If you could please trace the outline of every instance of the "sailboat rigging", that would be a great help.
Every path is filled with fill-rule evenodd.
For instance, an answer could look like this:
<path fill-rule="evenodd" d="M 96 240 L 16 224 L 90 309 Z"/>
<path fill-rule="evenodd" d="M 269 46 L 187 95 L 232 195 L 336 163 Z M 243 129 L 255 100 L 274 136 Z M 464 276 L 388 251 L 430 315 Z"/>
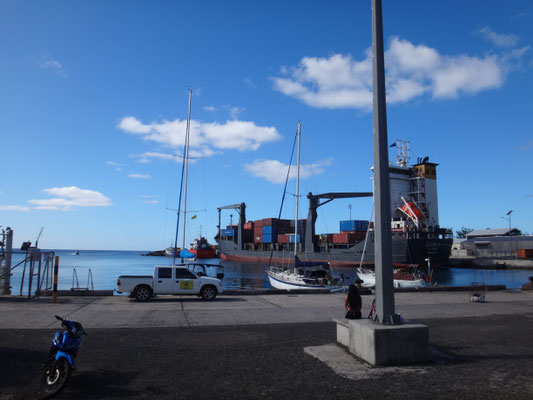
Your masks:
<path fill-rule="evenodd" d="M 295 212 L 294 255 L 294 268 L 289 268 L 279 267 L 271 265 L 273 250 L 271 252 L 269 264 L 266 269 L 267 276 L 272 287 L 279 289 L 314 289 L 321 288 L 338 289 L 343 282 L 332 277 L 329 262 L 315 262 L 301 261 L 298 256 L 298 227 L 299 223 L 298 216 L 299 189 L 300 165 L 301 122 L 299 122 L 296 135 L 297 149 L 297 172 L 296 177 Z M 281 213 L 285 197 L 294 151 L 294 143 L 287 174 L 278 220 L 281 218 Z"/>
<path fill-rule="evenodd" d="M 176 229 L 174 247 L 172 252 L 173 256 L 173 265 L 175 265 L 178 251 L 177 245 L 182 201 L 182 193 L 184 200 L 183 199 L 184 217 L 187 211 L 187 192 L 188 170 L 189 149 L 190 133 L 191 103 L 192 105 L 192 91 L 190 88 L 189 91 L 188 114 L 187 120 L 185 140 L 183 154 L 184 159 L 182 166 L 181 181 L 178 205 Z M 191 258 L 184 252 L 185 246 L 186 222 L 186 218 L 183 218 L 183 234 L 181 251 L 178 253 L 182 258 L 182 262 L 184 257 Z"/>

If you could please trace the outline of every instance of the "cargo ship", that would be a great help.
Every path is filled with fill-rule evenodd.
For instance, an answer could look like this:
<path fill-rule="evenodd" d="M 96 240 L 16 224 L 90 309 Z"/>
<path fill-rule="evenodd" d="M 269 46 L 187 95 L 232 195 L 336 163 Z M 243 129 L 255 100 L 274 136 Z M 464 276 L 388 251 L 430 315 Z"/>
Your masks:
<path fill-rule="evenodd" d="M 295 221 L 272 218 L 250 221 L 246 221 L 246 203 L 219 207 L 219 232 L 215 238 L 220 256 L 222 260 L 262 263 L 288 263 L 296 245 L 298 257 L 303 260 L 312 261 L 327 261 L 333 266 L 363 266 L 372 267 L 374 263 L 374 232 L 372 222 L 363 220 L 348 220 L 339 222 L 339 233 L 316 234 L 315 227 L 318 207 L 325 205 L 335 199 L 349 198 L 372 197 L 372 192 L 342 192 L 317 194 L 308 193 L 309 207 L 307 219 L 298 221 L 297 230 Z M 436 164 L 430 162 L 428 157 L 418 159 L 414 165 L 409 165 L 409 141 L 399 140 L 394 144 L 398 149 L 397 163 L 389 165 L 389 173 L 391 200 L 391 220 L 393 263 L 399 266 L 411 264 L 436 266 L 446 264 L 450 255 L 454 235 L 450 229 L 439 227 Z M 221 229 L 221 210 L 231 209 L 237 211 L 239 218 L 238 224 Z"/>

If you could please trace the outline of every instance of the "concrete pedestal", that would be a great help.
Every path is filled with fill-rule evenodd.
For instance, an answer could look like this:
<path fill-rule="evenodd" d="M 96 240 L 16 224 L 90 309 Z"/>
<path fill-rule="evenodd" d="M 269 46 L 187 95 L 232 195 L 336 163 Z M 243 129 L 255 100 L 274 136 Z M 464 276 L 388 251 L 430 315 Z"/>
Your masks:
<path fill-rule="evenodd" d="M 429 328 L 424 325 L 407 322 L 397 325 L 389 325 L 377 324 L 367 319 L 363 320 L 334 320 L 337 324 L 337 341 L 348 347 L 351 353 L 375 366 L 388 365 L 400 365 L 426 363 L 428 359 L 429 343 Z"/>

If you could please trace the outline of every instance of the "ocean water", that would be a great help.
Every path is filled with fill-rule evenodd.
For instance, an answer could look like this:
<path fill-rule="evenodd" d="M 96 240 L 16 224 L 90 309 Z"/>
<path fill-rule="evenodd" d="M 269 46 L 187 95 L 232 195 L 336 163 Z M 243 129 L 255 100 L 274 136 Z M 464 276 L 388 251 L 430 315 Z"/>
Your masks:
<path fill-rule="evenodd" d="M 94 289 L 99 290 L 115 289 L 118 276 L 123 275 L 152 275 L 154 265 L 169 265 L 173 262 L 171 258 L 161 257 L 141 256 L 142 252 L 138 251 L 115 251 L 81 250 L 77 256 L 72 250 L 52 250 L 59 259 L 59 276 L 58 285 L 60 290 L 68 290 L 78 285 L 73 277 L 75 269 L 80 287 L 88 287 L 88 277 L 90 269 L 93 279 Z M 510 288 L 520 288 L 522 284 L 528 282 L 528 277 L 533 275 L 533 270 L 492 270 L 480 271 L 472 269 L 450 268 L 437 268 L 433 276 L 436 283 L 446 286 L 460 286 L 469 285 L 474 282 L 490 284 L 502 284 Z M 217 259 L 204 261 L 224 266 L 225 277 L 223 281 L 225 289 L 271 288 L 264 270 L 264 265 L 249 263 L 228 262 Z M 23 268 L 23 264 L 13 270 L 11 279 L 12 293 L 16 295 L 21 293 L 21 283 Z M 334 268 L 334 274 L 344 273 L 347 278 L 353 278 L 355 273 L 354 269 L 342 268 Z M 24 259 L 23 254 L 13 255 L 12 267 Z M 27 294 L 28 271 L 26 273 L 24 286 L 22 293 Z M 33 285 L 37 285 L 35 277 Z"/>

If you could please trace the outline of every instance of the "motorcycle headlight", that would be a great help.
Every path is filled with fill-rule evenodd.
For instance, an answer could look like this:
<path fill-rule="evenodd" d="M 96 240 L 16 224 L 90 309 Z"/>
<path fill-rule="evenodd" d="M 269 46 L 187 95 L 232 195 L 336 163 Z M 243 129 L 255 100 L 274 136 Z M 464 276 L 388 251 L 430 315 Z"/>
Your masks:
<path fill-rule="evenodd" d="M 56 346 L 60 347 L 62 346 L 63 334 L 62 332 L 57 331 L 55 334 L 53 342 Z"/>

